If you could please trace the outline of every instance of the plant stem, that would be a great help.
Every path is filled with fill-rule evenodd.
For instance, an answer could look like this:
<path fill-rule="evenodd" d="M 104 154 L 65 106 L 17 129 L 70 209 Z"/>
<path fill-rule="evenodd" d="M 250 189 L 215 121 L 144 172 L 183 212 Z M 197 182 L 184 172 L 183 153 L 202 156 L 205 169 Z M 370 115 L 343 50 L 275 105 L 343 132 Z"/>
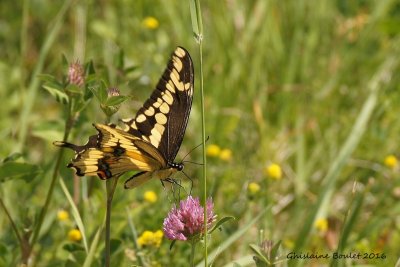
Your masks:
<path fill-rule="evenodd" d="M 190 262 L 190 266 L 192 267 L 196 266 L 194 264 L 194 259 L 195 251 L 196 243 L 197 242 L 193 241 L 191 243 L 191 249 Z"/>
<path fill-rule="evenodd" d="M 206 146 L 205 148 L 206 140 L 205 119 L 204 96 L 204 91 L 203 68 L 203 56 L 202 49 L 203 33 L 202 16 L 201 11 L 200 0 L 194 0 L 194 5 L 192 1 L 191 4 L 192 24 L 194 32 L 196 35 L 196 39 L 198 43 L 200 63 L 200 90 L 201 110 L 202 132 L 202 139 L 203 169 L 202 167 L 203 175 L 203 183 L 204 217 L 204 258 L 205 266 L 207 266 L 207 260 L 208 256 L 207 247 L 207 231 L 208 233 L 207 224 L 207 204 L 206 206 L 207 198 L 207 177 L 206 172 L 207 168 L 206 151 Z M 195 12 L 192 11 L 194 7 Z"/>
<path fill-rule="evenodd" d="M 205 121 L 204 95 L 203 80 L 203 75 L 202 52 L 202 43 L 200 39 L 199 43 L 200 65 L 200 82 L 201 102 L 201 106 L 202 128 L 202 139 L 203 147 L 202 145 L 203 151 L 202 150 L 203 158 L 203 187 L 204 193 L 203 191 L 204 207 L 204 248 L 205 266 L 207 266 L 207 235 L 208 229 L 207 220 L 208 222 L 207 213 L 207 177 L 206 172 L 207 168 L 206 147 Z"/>
<path fill-rule="evenodd" d="M 4 203 L 1 197 L 0 198 L 0 204 L 3 209 L 5 212 L 8 219 L 17 238 L 20 245 L 21 250 L 21 254 L 24 255 L 29 249 L 26 245 L 28 244 L 25 242 L 24 241 L 20 235 L 17 227 L 9 212 Z"/>
<path fill-rule="evenodd" d="M 22 259 L 23 263 L 27 263 L 27 261 L 34 245 L 37 241 L 43 222 L 45 216 L 47 212 L 53 193 L 56 182 L 58 177 L 58 173 L 62 158 L 64 153 L 64 149 L 60 149 L 57 157 L 56 162 L 53 173 L 52 178 L 48 192 L 46 196 L 45 204 L 44 204 L 35 227 L 31 241 L 29 251 L 27 255 L 26 259 Z M 68 103 L 67 118 L 66 120 L 63 141 L 67 141 L 69 135 L 72 127 L 73 122 L 73 118 L 71 114 L 72 110 L 72 98 L 70 98 Z"/>
<path fill-rule="evenodd" d="M 105 240 L 105 266 L 108 267 L 110 266 L 110 241 L 111 215 L 111 211 L 113 196 L 115 191 L 119 176 L 117 176 L 110 179 L 106 180 L 106 191 L 107 195 L 106 212 L 106 219 Z"/>

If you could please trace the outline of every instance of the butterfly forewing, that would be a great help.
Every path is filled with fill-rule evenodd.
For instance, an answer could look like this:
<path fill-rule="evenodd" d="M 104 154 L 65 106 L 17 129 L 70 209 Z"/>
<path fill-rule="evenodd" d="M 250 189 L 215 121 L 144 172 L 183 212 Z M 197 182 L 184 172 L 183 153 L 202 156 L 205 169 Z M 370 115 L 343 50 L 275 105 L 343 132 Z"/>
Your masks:
<path fill-rule="evenodd" d="M 132 188 L 138 186 L 152 178 L 165 179 L 171 175 L 179 169 L 176 164 L 172 164 L 181 145 L 187 125 L 192 103 L 194 75 L 192 61 L 188 52 L 183 47 L 178 47 L 173 53 L 163 74 L 151 96 L 138 111 L 135 118 L 123 120 L 127 127 L 123 131 L 114 125 L 94 124 L 99 134 L 90 137 L 87 145 L 79 146 L 65 142 L 54 142 L 55 145 L 75 150 L 75 157 L 68 166 L 76 170 L 77 175 L 84 176 L 98 175 L 101 179 L 107 179 L 133 170 L 142 171 L 130 178 L 125 184 L 125 188 Z"/>
<path fill-rule="evenodd" d="M 127 126 L 126 131 L 131 134 L 149 142 L 158 149 L 168 162 L 173 162 L 181 145 L 187 125 L 192 103 L 194 77 L 193 64 L 189 54 L 184 48 L 178 47 L 172 55 L 164 72 L 151 96 L 138 111 L 135 118 L 123 120 Z"/>

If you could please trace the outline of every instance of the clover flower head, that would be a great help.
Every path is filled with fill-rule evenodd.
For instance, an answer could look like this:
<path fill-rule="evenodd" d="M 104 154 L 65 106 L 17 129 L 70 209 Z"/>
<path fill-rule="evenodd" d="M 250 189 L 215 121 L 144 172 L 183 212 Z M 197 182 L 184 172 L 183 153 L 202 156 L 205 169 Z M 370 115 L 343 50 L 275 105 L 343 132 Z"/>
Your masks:
<path fill-rule="evenodd" d="M 110 117 L 118 111 L 121 105 L 120 104 L 112 105 L 107 105 L 103 103 L 100 106 L 107 116 Z M 112 97 L 120 96 L 120 92 L 118 88 L 114 87 L 111 87 L 107 89 L 107 97 L 108 99 Z"/>
<path fill-rule="evenodd" d="M 200 203 L 199 198 L 194 198 L 190 196 L 185 200 L 181 201 L 179 207 L 174 207 L 169 213 L 163 224 L 163 229 L 165 234 L 168 239 L 173 240 L 180 240 L 184 241 L 189 239 L 189 240 L 199 235 L 204 233 L 204 209 Z M 216 219 L 213 209 L 213 203 L 211 197 L 206 201 L 207 209 L 207 228 L 210 228 Z"/>
<path fill-rule="evenodd" d="M 120 93 L 119 89 L 115 87 L 112 87 L 108 89 L 107 92 L 108 97 L 117 96 L 121 95 L 120 94 Z"/>
<path fill-rule="evenodd" d="M 84 75 L 84 70 L 82 66 L 79 62 L 80 61 L 77 61 L 71 64 L 70 64 L 68 72 L 68 80 L 70 84 L 73 84 L 79 86 L 83 86 L 85 78 Z"/>

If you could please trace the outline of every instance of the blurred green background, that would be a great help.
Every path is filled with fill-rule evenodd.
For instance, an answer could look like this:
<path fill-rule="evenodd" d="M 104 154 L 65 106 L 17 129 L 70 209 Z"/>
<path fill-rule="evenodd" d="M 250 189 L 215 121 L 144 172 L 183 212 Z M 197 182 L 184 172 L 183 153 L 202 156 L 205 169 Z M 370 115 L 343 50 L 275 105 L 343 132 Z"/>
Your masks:
<path fill-rule="evenodd" d="M 400 2 L 392 0 L 325 1 L 227 0 L 201 2 L 204 28 L 203 53 L 206 129 L 208 152 L 208 192 L 215 202 L 215 211 L 219 217 L 230 215 L 237 217 L 212 234 L 208 251 L 217 253 L 213 266 L 232 266 L 235 261 L 242 266 L 254 266 L 250 244 L 258 244 L 264 240 L 282 241 L 278 255 L 285 260 L 289 252 L 326 254 L 336 252 L 384 253 L 385 259 L 340 260 L 341 267 L 368 264 L 372 266 L 393 266 L 400 256 L 400 184 L 399 175 L 400 97 L 399 88 Z M 39 74 L 49 74 L 60 80 L 69 72 L 62 55 L 70 62 L 92 62 L 97 75 L 110 87 L 116 87 L 133 98 L 123 103 L 114 119 L 133 117 L 155 86 L 172 51 L 179 45 L 189 50 L 195 65 L 195 95 L 188 128 L 177 161 L 201 141 L 198 45 L 194 38 L 188 1 L 65 1 L 0 1 L 0 111 L 0 159 L 30 164 L 33 172 L 14 178 L 3 164 L 0 169 L 0 197 L 19 231 L 29 238 L 47 194 L 58 149 L 51 143 L 62 138 L 66 108 L 44 89 Z M 187 266 L 189 245 L 178 241 L 170 251 L 170 242 L 164 237 L 160 246 L 144 246 L 135 250 L 132 224 L 139 236 L 146 230 L 159 231 L 175 197 L 170 188 L 164 189 L 158 181 L 152 181 L 137 189 L 129 191 L 123 189 L 121 178 L 114 197 L 112 214 L 113 266 L 134 266 L 140 256 L 145 266 Z M 58 181 L 30 266 L 81 266 L 85 256 L 80 239 L 68 235 L 76 226 L 69 203 Z M 91 243 L 104 218 L 105 208 L 104 182 L 94 177 L 80 178 L 78 187 L 73 185 L 73 172 L 64 167 L 74 155 L 69 150 L 62 161 L 61 176 L 77 203 L 84 225 L 86 239 Z M 21 259 L 20 246 L 4 210 L 0 210 L 0 266 L 15 266 Z M 93 97 L 86 109 L 81 113 L 68 140 L 83 145 L 94 132 L 93 122 L 103 123 L 106 118 Z M 186 164 L 185 170 L 193 180 L 193 196 L 201 195 L 201 166 Z M 328 260 L 283 261 L 282 265 L 317 266 L 332 263 Z M 102 236 L 91 266 L 101 266 L 103 243 Z M 190 161 L 201 162 L 201 148 L 190 154 Z M 183 175 L 177 174 L 186 190 L 190 190 L 190 183 Z M 271 207 L 255 223 L 250 221 L 262 213 L 265 207 Z M 201 262 L 203 252 L 199 248 L 195 261 Z M 237 233 L 244 227 L 250 227 L 243 236 Z"/>

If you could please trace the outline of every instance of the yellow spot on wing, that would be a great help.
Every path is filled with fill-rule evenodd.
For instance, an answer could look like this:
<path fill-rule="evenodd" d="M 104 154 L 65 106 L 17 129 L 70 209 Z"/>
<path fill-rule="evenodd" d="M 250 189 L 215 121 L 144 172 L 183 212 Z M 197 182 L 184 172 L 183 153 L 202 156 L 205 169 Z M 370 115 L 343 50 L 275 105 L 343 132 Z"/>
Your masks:
<path fill-rule="evenodd" d="M 184 90 L 184 86 L 182 82 L 180 80 L 178 72 L 177 73 L 176 69 L 173 69 L 170 75 L 170 77 L 173 82 L 175 86 L 178 90 L 182 91 Z"/>
<path fill-rule="evenodd" d="M 173 101 L 174 100 L 172 95 L 170 91 L 165 91 L 164 93 L 163 91 L 162 99 L 166 102 L 167 102 L 168 105 L 172 105 Z"/>
<path fill-rule="evenodd" d="M 104 147 L 106 148 L 102 149 L 102 151 L 108 153 L 112 153 L 114 150 L 114 148 L 110 147 Z"/>
<path fill-rule="evenodd" d="M 146 116 L 144 114 L 140 114 L 136 119 L 136 121 L 140 123 L 146 120 Z"/>
<path fill-rule="evenodd" d="M 162 113 L 166 114 L 168 113 L 170 109 L 169 105 L 165 102 L 159 107 L 159 108 Z"/>
<path fill-rule="evenodd" d="M 165 125 L 163 124 L 166 124 L 167 121 L 167 117 L 163 114 L 161 113 L 157 113 L 155 116 L 155 118 L 157 122 L 157 123 L 161 124 Z"/>
<path fill-rule="evenodd" d="M 155 147 L 158 147 L 160 142 L 160 141 L 158 138 L 153 135 L 150 136 L 150 140 L 151 144 Z"/>
<path fill-rule="evenodd" d="M 153 116 L 155 112 L 155 109 L 153 107 L 149 107 L 148 109 L 144 111 L 144 114 L 148 116 Z"/>
<path fill-rule="evenodd" d="M 152 136 L 150 137 L 154 136 L 154 139 L 155 137 L 158 141 L 159 140 L 161 139 L 161 133 L 155 128 L 154 127 L 151 131 Z"/>
<path fill-rule="evenodd" d="M 170 79 L 166 85 L 166 88 L 173 93 L 175 93 L 175 87 L 172 81 Z"/>
<path fill-rule="evenodd" d="M 157 129 L 158 133 L 159 131 L 161 135 L 162 135 L 165 129 L 165 127 L 161 124 L 156 123 L 155 125 L 155 129 Z"/>
<path fill-rule="evenodd" d="M 174 66 L 177 70 L 179 72 L 181 71 L 183 66 L 182 62 L 179 58 L 174 56 L 173 59 L 173 64 Z"/>
<path fill-rule="evenodd" d="M 95 172 L 99 169 L 98 168 L 97 166 L 82 166 L 82 170 L 83 169 L 85 173 L 88 172 Z"/>
<path fill-rule="evenodd" d="M 98 150 L 89 150 L 86 152 L 87 156 L 88 157 L 98 159 L 103 157 L 103 152 L 102 152 Z"/>
<path fill-rule="evenodd" d="M 185 56 L 186 52 L 181 48 L 179 47 L 175 50 L 175 54 L 181 58 Z"/>

